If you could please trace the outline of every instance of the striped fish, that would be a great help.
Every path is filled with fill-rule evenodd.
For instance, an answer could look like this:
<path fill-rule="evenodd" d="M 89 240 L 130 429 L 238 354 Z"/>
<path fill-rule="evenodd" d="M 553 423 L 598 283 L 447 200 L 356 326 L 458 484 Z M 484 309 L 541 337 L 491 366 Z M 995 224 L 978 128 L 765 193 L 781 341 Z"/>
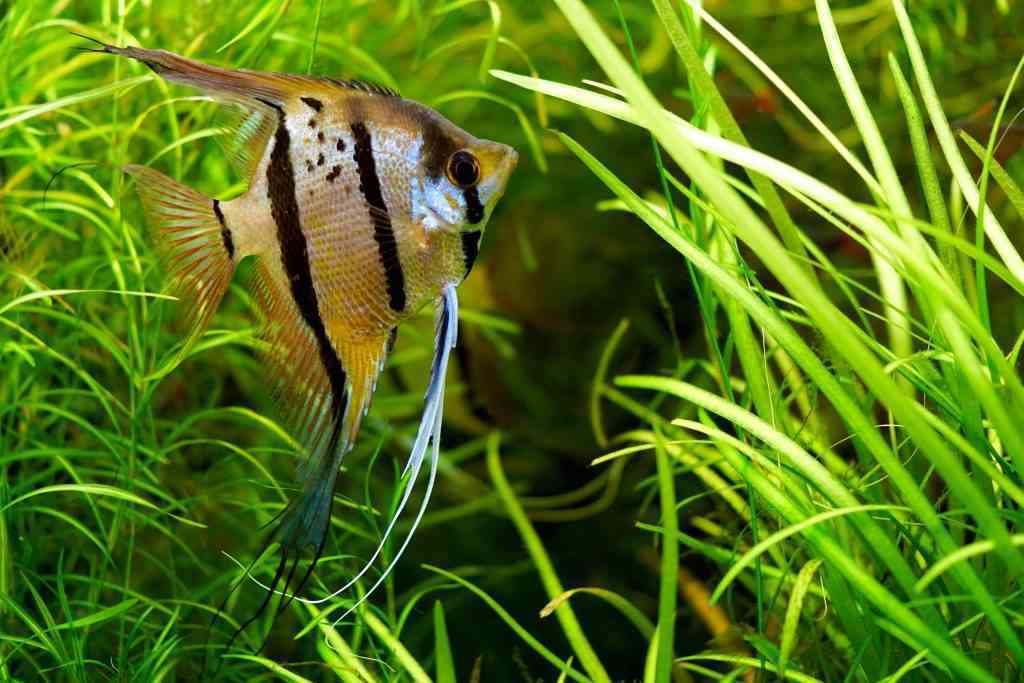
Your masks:
<path fill-rule="evenodd" d="M 438 461 L 445 371 L 457 328 L 456 288 L 473 266 L 482 232 L 518 160 L 511 147 L 473 137 L 427 107 L 383 87 L 355 81 L 218 68 L 165 51 L 102 44 L 96 51 L 137 59 L 166 80 L 193 86 L 242 112 L 230 147 L 249 186 L 243 197 L 221 203 L 143 166 L 125 168 L 134 177 L 156 242 L 174 286 L 192 321 L 192 339 L 203 331 L 217 307 L 240 260 L 253 255 L 257 262 L 256 292 L 267 321 L 266 360 L 278 403 L 293 433 L 306 449 L 298 474 L 302 490 L 281 515 L 266 544 L 278 546 L 279 560 L 262 605 L 231 640 L 268 608 L 274 594 L 280 595 L 278 613 L 303 588 L 324 548 L 341 457 L 352 448 L 399 325 L 428 303 L 437 306 L 436 349 L 420 427 L 408 462 L 402 501 L 367 566 L 334 595 L 350 587 L 373 564 L 408 500 L 424 462 L 430 454 L 426 506 Z M 302 577 L 295 580 L 300 559 L 311 550 L 313 555 Z"/>

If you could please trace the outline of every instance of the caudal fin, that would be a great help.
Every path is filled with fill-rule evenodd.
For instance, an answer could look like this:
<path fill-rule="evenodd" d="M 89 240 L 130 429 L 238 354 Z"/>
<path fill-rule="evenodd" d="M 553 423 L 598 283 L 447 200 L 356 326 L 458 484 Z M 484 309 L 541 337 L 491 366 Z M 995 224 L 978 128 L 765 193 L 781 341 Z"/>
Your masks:
<path fill-rule="evenodd" d="M 231 233 L 225 225 L 219 202 L 173 180 L 158 172 L 143 166 L 131 165 L 124 169 L 135 179 L 150 229 L 170 280 L 171 292 L 179 298 L 183 315 L 191 324 L 190 342 L 204 330 L 223 297 L 235 269 L 234 250 Z"/>

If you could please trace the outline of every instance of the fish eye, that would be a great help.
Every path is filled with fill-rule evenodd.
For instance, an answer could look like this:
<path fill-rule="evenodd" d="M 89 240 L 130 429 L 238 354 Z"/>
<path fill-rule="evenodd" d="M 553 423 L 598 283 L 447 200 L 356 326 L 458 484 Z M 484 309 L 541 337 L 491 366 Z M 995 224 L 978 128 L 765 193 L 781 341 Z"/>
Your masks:
<path fill-rule="evenodd" d="M 454 153 L 449 159 L 447 167 L 447 176 L 452 183 L 464 189 L 476 185 L 480 178 L 480 166 L 476 157 L 468 151 L 461 150 Z"/>

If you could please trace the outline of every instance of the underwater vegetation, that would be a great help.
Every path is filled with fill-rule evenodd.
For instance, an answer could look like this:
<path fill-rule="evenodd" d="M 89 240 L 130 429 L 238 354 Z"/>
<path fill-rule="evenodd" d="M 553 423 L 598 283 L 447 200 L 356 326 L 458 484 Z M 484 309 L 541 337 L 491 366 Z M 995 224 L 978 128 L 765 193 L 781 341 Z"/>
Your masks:
<path fill-rule="evenodd" d="M 1019 681 L 1024 675 L 1024 389 L 1019 368 L 1024 336 L 1024 183 L 1021 84 L 1024 14 L 1011 2 L 592 0 L 272 0 L 169 3 L 144 0 L 5 0 L 0 12 L 0 680 L 452 681 Z M 326 545 L 300 596 L 246 624 L 265 598 L 279 559 L 260 550 L 296 490 L 302 443 L 275 410 L 250 259 L 242 261 L 211 324 L 191 345 L 126 165 L 145 165 L 209 197 L 238 198 L 249 182 L 230 162 L 233 112 L 132 62 L 89 51 L 91 41 L 164 49 L 217 66 L 367 80 L 435 109 L 461 128 L 518 150 L 518 167 L 493 212 L 473 272 L 461 285 L 458 342 L 451 353 L 437 481 L 415 537 L 376 591 L 369 593 L 401 548 L 424 494 L 417 487 L 375 564 L 347 591 L 333 595 L 359 573 L 401 505 L 434 353 L 435 327 L 430 305 L 403 325 L 354 447 L 342 461 Z"/>

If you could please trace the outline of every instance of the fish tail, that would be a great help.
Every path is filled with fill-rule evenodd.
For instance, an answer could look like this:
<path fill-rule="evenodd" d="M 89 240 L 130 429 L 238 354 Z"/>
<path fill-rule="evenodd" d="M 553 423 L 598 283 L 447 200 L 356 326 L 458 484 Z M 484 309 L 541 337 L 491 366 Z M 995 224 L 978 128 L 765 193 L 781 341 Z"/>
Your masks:
<path fill-rule="evenodd" d="M 190 339 L 197 337 L 206 327 L 224 295 L 235 269 L 235 247 L 232 233 L 225 223 L 219 200 L 211 199 L 151 169 L 131 164 L 124 170 L 135 178 L 149 226 L 171 281 L 171 290 L 184 304 L 184 315 L 191 325 Z"/>

